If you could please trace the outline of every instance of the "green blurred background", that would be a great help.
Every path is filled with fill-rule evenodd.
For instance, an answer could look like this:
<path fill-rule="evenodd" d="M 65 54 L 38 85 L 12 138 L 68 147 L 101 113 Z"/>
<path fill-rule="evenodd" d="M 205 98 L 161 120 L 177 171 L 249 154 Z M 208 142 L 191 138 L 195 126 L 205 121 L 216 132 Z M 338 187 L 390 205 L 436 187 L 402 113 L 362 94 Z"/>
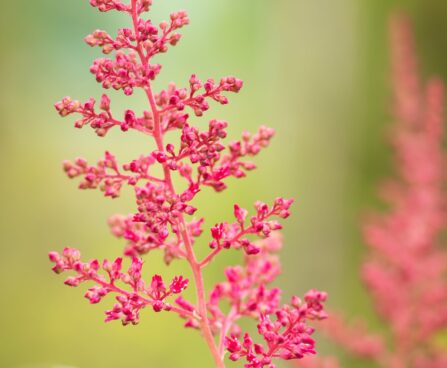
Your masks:
<path fill-rule="evenodd" d="M 330 306 L 352 315 L 366 316 L 373 326 L 377 325 L 370 303 L 358 279 L 358 265 L 364 253 L 359 226 L 362 212 L 378 205 L 375 193 L 376 185 L 390 170 L 389 151 L 384 142 L 386 128 L 390 121 L 387 22 L 393 9 L 405 9 L 414 20 L 423 73 L 447 76 L 447 2 L 443 0 L 396 1 L 386 0 L 169 0 L 156 0 L 152 17 L 159 21 L 171 11 L 183 8 L 190 12 L 191 22 L 179 46 L 163 57 L 164 70 L 156 86 L 160 87 L 172 80 L 183 86 L 193 71 L 203 78 L 234 74 L 247 83 L 239 96 L 231 96 L 230 106 L 212 109 L 206 116 L 227 119 L 231 122 L 231 137 L 235 138 L 245 129 L 253 131 L 261 123 L 277 129 L 277 136 L 270 149 L 258 158 L 259 169 L 243 181 L 232 181 L 229 190 L 219 195 L 204 190 L 197 202 L 201 214 L 207 214 L 207 228 L 219 220 L 229 219 L 233 201 L 248 207 L 257 199 L 268 201 L 279 195 L 296 197 L 295 213 L 285 224 L 284 272 L 279 282 L 285 289 L 285 297 L 316 287 L 326 290 L 331 294 Z M 83 37 L 97 27 L 112 32 L 128 21 L 119 15 L 101 14 L 89 7 L 87 0 L 67 1 L 55 0 L 17 1 L 3 2 L 0 14 L 2 54 L 0 61 L 1 96 L 0 101 L 1 222 L 2 240 L 0 259 L 0 367 L 159 368 L 213 366 L 197 332 L 183 329 L 175 316 L 146 312 L 139 326 L 123 328 L 119 323 L 103 324 L 103 311 L 111 299 L 98 306 L 90 306 L 82 296 L 82 290 L 72 290 L 62 285 L 63 279 L 50 272 L 47 252 L 67 245 L 79 247 L 86 257 L 113 257 L 120 253 L 123 245 L 109 234 L 105 221 L 110 214 L 132 212 L 133 204 L 129 193 L 117 200 L 104 199 L 98 191 L 77 191 L 76 183 L 67 180 L 59 167 L 62 160 L 82 156 L 94 161 L 108 148 L 123 161 L 153 149 L 146 140 L 132 133 L 113 132 L 105 139 L 98 139 L 90 129 L 74 130 L 71 121 L 59 119 L 51 104 L 67 94 L 80 99 L 100 95 L 101 91 L 88 71 L 89 64 L 100 53 L 81 42 Z M 223 265 L 238 262 L 238 255 L 229 252 L 207 271 L 208 285 L 220 279 Z M 128 101 L 117 93 L 113 93 L 115 112 L 130 104 L 140 110 L 144 107 L 144 97 L 137 95 Z M 162 272 L 169 275 L 179 272 L 179 264 L 166 271 L 155 254 L 147 260 L 146 273 Z M 359 363 L 344 358 L 344 367 L 358 367 Z M 322 343 L 322 351 L 333 352 L 333 348 Z M 205 251 L 205 238 L 198 247 Z"/>

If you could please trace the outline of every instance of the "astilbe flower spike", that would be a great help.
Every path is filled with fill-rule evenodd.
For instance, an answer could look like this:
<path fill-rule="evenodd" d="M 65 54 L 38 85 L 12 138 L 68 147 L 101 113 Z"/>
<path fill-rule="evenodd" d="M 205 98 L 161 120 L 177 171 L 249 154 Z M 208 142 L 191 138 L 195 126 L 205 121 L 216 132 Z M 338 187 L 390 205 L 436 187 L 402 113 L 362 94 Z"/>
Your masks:
<path fill-rule="evenodd" d="M 228 103 L 227 93 L 238 93 L 244 83 L 233 76 L 203 81 L 193 74 L 186 88 L 179 88 L 172 84 L 165 90 L 155 94 L 151 84 L 161 71 L 161 65 L 153 62 L 153 57 L 165 52 L 180 41 L 178 30 L 190 22 L 185 11 L 171 13 L 169 21 L 156 25 L 142 16 L 151 9 L 152 0 L 132 0 L 127 3 L 117 0 L 90 0 L 90 4 L 102 12 L 116 11 L 131 17 L 132 27 L 119 29 L 115 38 L 102 30 L 96 30 L 85 38 L 87 45 L 100 47 L 106 57 L 94 61 L 90 71 L 103 88 L 121 91 L 129 97 L 139 88 L 147 96 L 148 107 L 143 112 L 125 110 L 123 114 L 112 113 L 110 96 L 103 94 L 98 103 L 93 97 L 82 103 L 67 96 L 54 105 L 62 117 L 76 115 L 75 128 L 91 127 L 101 138 L 115 127 L 124 132 L 134 130 L 153 138 L 156 148 L 127 163 L 120 163 L 110 151 L 94 165 L 81 158 L 64 162 L 64 170 L 69 178 L 80 178 L 80 189 L 100 189 L 106 197 L 117 198 L 124 186 L 134 187 L 137 208 L 134 214 L 112 216 L 109 221 L 112 234 L 127 241 L 123 255 L 131 260 L 126 272 L 123 258 L 101 263 L 97 260 L 82 262 L 79 250 L 66 247 L 62 253 L 52 252 L 48 256 L 54 264 L 53 272 L 73 272 L 64 283 L 75 288 L 82 283 L 92 283 L 84 296 L 92 303 L 98 303 L 109 294 L 115 294 L 116 304 L 106 313 L 106 321 L 119 320 L 125 325 L 138 323 L 140 314 L 148 306 L 156 312 L 174 312 L 185 320 L 185 326 L 200 330 L 218 367 L 223 367 L 226 352 L 231 360 L 246 360 L 245 366 L 253 368 L 274 367 L 274 359 L 300 359 L 315 352 L 314 329 L 306 323 L 310 320 L 318 320 L 327 317 L 322 307 L 327 294 L 314 290 L 309 291 L 302 300 L 294 296 L 289 304 L 281 304 L 280 289 L 269 286 L 280 273 L 279 259 L 276 254 L 281 246 L 281 239 L 277 232 L 283 226 L 276 220 L 288 218 L 293 200 L 278 198 L 270 205 L 256 201 L 253 214 L 235 204 L 233 223 L 221 222 L 210 229 L 209 254 L 202 260 L 197 259 L 194 247 L 195 239 L 203 234 L 204 219 L 192 217 L 197 209 L 190 203 L 205 186 L 220 192 L 226 188 L 228 177 L 241 178 L 256 167 L 248 158 L 255 156 L 268 145 L 274 134 L 273 129 L 262 126 L 256 134 L 244 133 L 241 140 L 225 144 L 228 122 L 212 119 L 207 128 L 194 126 L 190 114 L 200 118 L 209 108 L 212 101 L 224 105 Z M 166 284 L 161 275 L 154 275 L 149 282 L 142 279 L 143 255 L 162 249 L 166 265 L 175 260 L 185 260 L 191 267 L 197 300 L 191 302 L 181 295 L 190 281 L 180 274 Z M 226 281 L 215 285 L 207 297 L 202 270 L 224 249 L 243 250 L 244 263 L 240 266 L 228 267 L 225 271 Z M 256 320 L 259 338 L 243 333 L 237 322 L 243 317 Z M 175 130 L 180 137 L 178 143 L 165 143 L 165 134 Z M 184 180 L 180 189 L 174 186 L 173 173 Z M 162 175 L 157 174 L 156 166 L 161 167 Z"/>
<path fill-rule="evenodd" d="M 365 227 L 365 239 L 369 248 L 368 256 L 362 266 L 362 274 L 364 282 L 373 299 L 375 307 L 390 331 L 390 341 L 381 335 L 368 333 L 364 326 L 348 325 L 342 317 L 331 316 L 329 320 L 321 325 L 330 338 L 354 356 L 375 362 L 378 366 L 386 368 L 436 368 L 447 367 L 447 350 L 438 344 L 438 337 L 447 329 L 447 251 L 442 243 L 442 234 L 447 230 L 446 154 L 443 147 L 444 134 L 443 123 L 443 111 L 444 89 L 442 82 L 433 78 L 423 87 L 418 74 L 410 23 L 404 15 L 393 17 L 391 24 L 391 42 L 394 94 L 394 114 L 396 122 L 392 134 L 392 142 L 395 149 L 397 176 L 385 183 L 383 193 L 389 207 L 387 213 L 370 217 Z"/>

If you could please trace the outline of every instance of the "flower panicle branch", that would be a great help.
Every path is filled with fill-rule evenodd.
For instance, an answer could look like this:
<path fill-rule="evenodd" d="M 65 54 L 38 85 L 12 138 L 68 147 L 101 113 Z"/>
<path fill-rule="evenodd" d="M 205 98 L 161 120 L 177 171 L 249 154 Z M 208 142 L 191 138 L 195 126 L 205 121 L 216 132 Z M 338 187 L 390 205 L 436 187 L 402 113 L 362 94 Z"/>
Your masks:
<path fill-rule="evenodd" d="M 140 311 L 150 305 L 155 312 L 166 311 L 173 311 L 183 316 L 191 314 L 186 311 L 174 307 L 165 301 L 168 297 L 179 294 L 187 288 L 189 280 L 179 276 L 174 277 L 168 288 L 160 275 L 154 275 L 150 283 L 146 284 L 142 279 L 141 273 L 143 262 L 140 258 L 134 257 L 127 271 L 122 271 L 122 258 L 116 258 L 113 262 L 106 260 L 101 264 L 97 259 L 82 263 L 80 253 L 77 249 L 65 248 L 62 253 L 50 252 L 49 257 L 54 264 L 53 271 L 58 274 L 68 271 L 72 271 L 77 275 L 66 278 L 65 284 L 72 287 L 76 287 L 85 282 L 91 282 L 96 284 L 85 293 L 85 297 L 93 304 L 97 304 L 106 296 L 111 293 L 115 293 L 117 302 L 112 309 L 106 311 L 106 322 L 114 320 L 121 320 L 124 325 L 131 324 L 138 324 Z M 121 282 L 126 290 L 116 284 Z"/>
<path fill-rule="evenodd" d="M 225 271 L 226 280 L 215 285 L 209 294 L 208 305 L 211 327 L 220 337 L 219 347 L 220 351 L 226 350 L 230 353 L 229 359 L 234 361 L 245 360 L 248 368 L 274 367 L 273 360 L 277 358 L 287 360 L 300 359 L 307 355 L 315 354 L 315 342 L 311 336 L 315 330 L 308 325 L 308 321 L 322 320 L 327 317 L 322 305 L 327 299 L 326 293 L 311 289 L 305 296 L 303 300 L 296 296 L 292 297 L 290 304 L 281 304 L 281 289 L 270 286 L 282 272 L 278 253 L 282 247 L 282 236 L 276 231 L 271 233 L 269 237 L 255 241 L 254 244 L 259 251 L 255 254 L 245 254 L 243 265 L 227 267 Z M 238 321 L 244 318 L 253 319 L 257 324 L 257 329 L 263 343 L 258 343 L 247 333 L 243 333 Z M 194 327 L 192 320 L 188 319 L 188 327 Z M 229 312 L 225 310 L 224 306 L 230 306 Z"/>
<path fill-rule="evenodd" d="M 126 241 L 123 254 L 132 263 L 126 272 L 122 270 L 123 258 L 101 264 L 96 260 L 82 263 L 79 251 L 68 247 L 61 253 L 51 252 L 49 256 L 56 274 L 67 271 L 75 273 L 64 281 L 69 287 L 88 282 L 95 284 L 85 294 L 91 303 L 99 303 L 107 294 L 115 294 L 117 303 L 106 314 L 106 321 L 121 320 L 124 325 L 138 323 L 141 311 L 149 306 L 156 312 L 164 311 L 175 312 L 186 321 L 184 326 L 199 329 L 218 368 L 224 368 L 226 354 L 232 360 L 245 359 L 251 368 L 274 367 L 273 359 L 300 359 L 314 352 L 313 328 L 306 321 L 326 318 L 323 306 L 327 294 L 312 289 L 302 300 L 295 296 L 289 305 L 280 303 L 280 289 L 268 286 L 281 272 L 277 253 L 281 242 L 276 232 L 283 227 L 277 220 L 288 218 L 293 199 L 276 198 L 271 206 L 258 201 L 255 205 L 255 213 L 249 219 L 247 210 L 234 204 L 235 223 L 221 222 L 204 232 L 204 218 L 195 218 L 197 210 L 192 201 L 207 186 L 220 193 L 227 188 L 229 178 L 242 178 L 257 166 L 250 160 L 268 146 L 274 135 L 274 129 L 263 126 L 255 133 L 244 132 L 240 140 L 226 142 L 228 122 L 216 119 L 209 120 L 206 128 L 194 125 L 210 108 L 212 103 L 227 105 L 229 93 L 239 93 L 244 82 L 232 76 L 202 81 L 193 73 L 186 88 L 179 88 L 173 83 L 159 93 L 154 92 L 152 83 L 162 70 L 161 64 L 153 62 L 153 57 L 165 53 L 181 40 L 180 29 L 190 23 L 185 11 L 173 12 L 168 19 L 157 25 L 143 16 L 152 6 L 152 0 L 91 0 L 90 4 L 102 12 L 117 11 L 131 18 L 132 27 L 119 29 L 115 37 L 102 30 L 96 30 L 85 38 L 87 45 L 101 48 L 105 56 L 94 61 L 90 71 L 104 89 L 120 91 L 129 97 L 138 89 L 147 97 L 147 108 L 139 112 L 129 109 L 120 114 L 112 111 L 110 95 L 103 94 L 98 101 L 91 97 L 84 103 L 66 96 L 54 105 L 61 117 L 76 116 L 75 128 L 91 127 L 99 137 L 105 137 L 113 127 L 125 132 L 132 130 L 150 137 L 155 146 L 130 162 L 119 164 L 117 158 L 109 151 L 94 165 L 81 158 L 64 162 L 63 168 L 69 178 L 79 178 L 79 189 L 100 189 L 106 197 L 117 198 L 125 187 L 130 186 L 135 193 L 136 211 L 128 215 L 113 215 L 108 222 L 113 235 Z M 142 280 L 142 257 L 156 250 L 164 251 L 164 261 L 168 265 L 175 260 L 186 262 L 192 274 L 191 283 L 197 293 L 194 301 L 180 294 L 190 283 L 184 275 L 176 276 L 167 287 L 161 275 L 154 275 L 149 283 Z M 225 272 L 226 281 L 215 285 L 207 296 L 203 271 L 222 250 L 230 249 L 243 250 L 243 266 L 228 267 Z M 254 319 L 258 326 L 259 337 L 265 344 L 255 343 L 256 339 L 246 334 L 242 337 L 238 323 L 242 317 Z M 195 240 L 204 234 L 211 234 L 209 254 L 201 261 L 196 257 Z M 177 133 L 178 139 L 166 144 L 166 133 Z M 231 312 L 227 315 L 221 308 L 221 303 L 229 303 Z M 177 188 L 174 184 L 174 175 L 183 184 Z"/>

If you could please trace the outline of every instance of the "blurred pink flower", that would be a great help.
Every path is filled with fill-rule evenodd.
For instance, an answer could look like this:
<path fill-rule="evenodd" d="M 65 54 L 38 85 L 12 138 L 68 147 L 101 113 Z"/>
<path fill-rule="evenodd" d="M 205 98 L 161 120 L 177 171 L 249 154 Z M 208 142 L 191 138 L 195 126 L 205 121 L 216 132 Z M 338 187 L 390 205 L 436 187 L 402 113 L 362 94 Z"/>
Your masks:
<path fill-rule="evenodd" d="M 439 79 L 431 79 L 423 86 L 418 73 L 410 22 L 401 14 L 392 19 L 390 31 L 392 56 L 395 123 L 391 134 L 395 155 L 396 176 L 384 183 L 382 194 L 389 208 L 383 213 L 370 216 L 366 221 L 364 234 L 368 247 L 368 255 L 362 266 L 361 275 L 379 314 L 390 331 L 389 339 L 366 331 L 364 325 L 351 325 L 335 314 L 320 326 L 332 340 L 354 356 L 375 362 L 383 368 L 426 368 L 447 367 L 447 350 L 438 345 L 437 337 L 447 329 L 447 251 L 443 243 L 443 235 L 447 227 L 446 156 L 444 149 L 443 111 L 444 101 L 444 87 Z"/>

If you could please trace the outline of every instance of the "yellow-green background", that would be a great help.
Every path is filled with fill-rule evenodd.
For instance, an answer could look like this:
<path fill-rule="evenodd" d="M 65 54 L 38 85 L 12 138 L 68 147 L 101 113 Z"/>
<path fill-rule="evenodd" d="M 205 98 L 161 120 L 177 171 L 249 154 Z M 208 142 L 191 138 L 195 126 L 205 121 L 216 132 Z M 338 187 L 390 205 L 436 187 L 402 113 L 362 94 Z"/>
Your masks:
<path fill-rule="evenodd" d="M 189 11 L 191 22 L 180 45 L 162 58 L 165 68 L 156 86 L 163 86 L 171 79 L 184 86 L 193 71 L 203 78 L 233 74 L 245 80 L 245 87 L 226 108 L 214 108 L 205 116 L 227 119 L 231 122 L 230 136 L 235 139 L 243 129 L 254 130 L 258 124 L 267 124 L 277 129 L 277 136 L 269 150 L 258 158 L 259 169 L 243 181 L 231 181 L 229 190 L 218 195 L 206 189 L 196 203 L 208 219 L 207 227 L 230 217 L 232 204 L 237 201 L 248 208 L 257 198 L 268 201 L 279 195 L 296 197 L 293 216 L 285 223 L 284 273 L 279 281 L 285 290 L 285 297 L 316 287 L 329 291 L 331 307 L 368 318 L 376 325 L 368 299 L 358 279 L 358 265 L 364 253 L 359 227 L 361 212 L 378 205 L 374 187 L 389 170 L 389 151 L 384 142 L 385 130 L 390 119 L 387 37 L 387 19 L 395 7 L 408 10 L 415 23 L 423 73 L 447 76 L 447 3 L 443 0 L 396 1 L 380 0 L 156 0 L 152 16 L 159 21 L 171 11 L 182 7 Z M 106 139 L 98 139 L 90 129 L 75 130 L 69 120 L 60 120 L 53 108 L 52 103 L 67 94 L 80 99 L 100 95 L 101 91 L 88 71 L 92 59 L 99 55 L 99 50 L 88 48 L 81 39 L 93 29 L 102 28 L 112 32 L 128 21 L 117 14 L 102 14 L 90 8 L 87 0 L 15 0 L 2 3 L 0 13 L 0 37 L 1 43 L 0 74 L 1 249 L 0 258 L 0 367 L 160 368 L 213 366 L 197 332 L 183 329 L 175 316 L 144 311 L 140 326 L 123 328 L 119 323 L 103 324 L 103 311 L 112 300 L 91 307 L 82 296 L 82 290 L 64 287 L 62 278 L 51 273 L 46 252 L 68 245 L 79 247 L 87 257 L 114 257 L 120 253 L 123 243 L 111 238 L 106 225 L 106 217 L 115 212 L 129 213 L 133 208 L 130 193 L 113 202 L 94 191 L 83 192 L 76 190 L 76 183 L 66 179 L 60 168 L 61 161 L 80 155 L 94 161 L 107 148 L 125 160 L 152 149 L 151 142 L 133 133 L 112 132 Z M 223 265 L 237 262 L 239 255 L 228 252 L 206 272 L 207 285 L 220 279 Z M 166 271 L 155 254 L 146 264 L 146 276 L 159 271 L 169 275 L 185 270 L 177 263 Z M 131 100 L 113 92 L 116 112 L 129 105 L 141 110 L 145 100 L 138 93 Z M 345 360 L 344 367 L 364 367 L 362 363 Z M 204 253 L 205 238 L 198 246 Z M 324 344 L 322 350 L 333 351 Z"/>

